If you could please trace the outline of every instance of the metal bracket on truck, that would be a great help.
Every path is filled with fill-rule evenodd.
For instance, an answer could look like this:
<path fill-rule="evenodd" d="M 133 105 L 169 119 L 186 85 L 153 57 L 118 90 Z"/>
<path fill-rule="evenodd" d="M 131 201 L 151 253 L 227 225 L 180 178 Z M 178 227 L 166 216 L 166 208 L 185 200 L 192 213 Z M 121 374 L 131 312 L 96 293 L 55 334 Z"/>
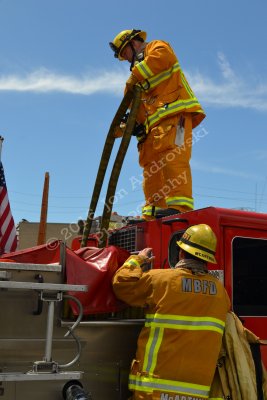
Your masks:
<path fill-rule="evenodd" d="M 80 354 L 80 347 L 78 343 L 78 353 L 74 360 L 65 365 L 61 365 L 52 358 L 53 328 L 54 324 L 55 304 L 62 301 L 65 298 L 70 298 L 77 303 L 77 299 L 69 295 L 64 295 L 65 292 L 86 292 L 89 286 L 83 285 L 74 285 L 55 283 L 41 283 L 25 281 L 11 281 L 12 271 L 48 271 L 61 272 L 62 269 L 60 265 L 8 263 L 2 262 L 0 266 L 0 279 L 9 279 L 0 281 L 0 289 L 5 290 L 21 290 L 19 291 L 30 290 L 37 291 L 40 300 L 47 303 L 47 322 L 46 327 L 45 350 L 44 356 L 42 360 L 33 362 L 32 370 L 25 373 L 19 372 L 14 372 L 0 373 L 0 381 L 43 381 L 66 380 L 72 380 L 81 379 L 83 371 L 62 371 L 62 369 L 70 366 L 76 362 Z M 78 303 L 79 309 L 79 315 L 77 320 L 69 329 L 65 336 L 66 338 L 70 333 L 77 342 L 78 340 L 73 332 L 81 319 L 83 314 L 82 306 Z"/>

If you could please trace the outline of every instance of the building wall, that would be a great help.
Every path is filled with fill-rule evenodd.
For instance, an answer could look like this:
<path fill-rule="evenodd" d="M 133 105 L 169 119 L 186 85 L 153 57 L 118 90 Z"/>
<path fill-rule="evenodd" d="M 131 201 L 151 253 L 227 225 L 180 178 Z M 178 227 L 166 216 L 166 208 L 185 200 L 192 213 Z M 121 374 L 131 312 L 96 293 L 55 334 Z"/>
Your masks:
<path fill-rule="evenodd" d="M 47 223 L 46 236 L 46 244 L 56 239 L 66 242 L 67 246 L 71 247 L 72 240 L 79 235 L 79 228 L 78 224 L 72 223 Z M 18 248 L 19 250 L 35 246 L 37 245 L 38 234 L 39 228 L 39 223 L 35 222 L 21 221 L 17 227 L 18 233 Z"/>
<path fill-rule="evenodd" d="M 47 223 L 46 230 L 46 243 L 52 242 L 54 240 L 61 240 L 65 242 L 67 246 L 71 248 L 72 240 L 77 237 L 82 235 L 83 230 L 85 221 L 79 219 L 77 223 Z M 26 220 L 22 220 L 17 226 L 18 240 L 18 250 L 20 250 L 31 247 L 36 246 L 37 244 L 39 228 L 39 222 L 30 222 Z M 119 215 L 115 212 L 112 212 L 110 222 L 109 229 L 115 229 L 123 227 L 125 224 L 125 217 Z M 90 233 L 95 233 L 99 231 L 101 223 L 101 217 L 96 217 L 92 222 Z"/>

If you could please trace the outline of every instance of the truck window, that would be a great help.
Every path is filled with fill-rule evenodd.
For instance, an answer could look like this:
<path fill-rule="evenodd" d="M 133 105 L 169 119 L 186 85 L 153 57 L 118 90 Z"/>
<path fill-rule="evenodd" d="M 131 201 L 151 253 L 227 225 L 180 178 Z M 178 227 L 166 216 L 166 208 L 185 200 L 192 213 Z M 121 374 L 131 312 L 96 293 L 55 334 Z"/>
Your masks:
<path fill-rule="evenodd" d="M 267 298 L 266 294 L 267 282 L 267 240 L 261 239 L 238 237 L 233 239 L 232 245 L 233 265 L 233 308 L 236 314 L 240 316 L 267 316 Z"/>
<path fill-rule="evenodd" d="M 184 230 L 180 231 L 177 231 L 173 233 L 169 241 L 168 252 L 168 260 L 170 268 L 174 268 L 178 261 L 179 257 L 179 246 L 177 245 L 177 241 L 179 241 L 184 232 Z"/>

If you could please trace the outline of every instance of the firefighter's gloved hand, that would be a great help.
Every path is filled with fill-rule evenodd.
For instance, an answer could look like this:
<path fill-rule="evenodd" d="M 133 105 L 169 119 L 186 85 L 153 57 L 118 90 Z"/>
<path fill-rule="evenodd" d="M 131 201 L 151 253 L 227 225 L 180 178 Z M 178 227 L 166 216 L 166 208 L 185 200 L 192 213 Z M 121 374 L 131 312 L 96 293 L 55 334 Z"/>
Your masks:
<path fill-rule="evenodd" d="M 126 82 L 126 89 L 131 91 L 131 89 L 132 91 L 134 86 L 138 81 L 137 77 L 133 74 L 131 74 Z"/>
<path fill-rule="evenodd" d="M 144 258 L 144 262 L 142 263 L 141 268 L 143 271 L 143 272 L 148 270 L 152 268 L 152 265 L 155 258 L 155 256 L 153 256 L 152 249 L 153 248 L 146 248 L 142 250 L 141 250 L 138 255 Z"/>

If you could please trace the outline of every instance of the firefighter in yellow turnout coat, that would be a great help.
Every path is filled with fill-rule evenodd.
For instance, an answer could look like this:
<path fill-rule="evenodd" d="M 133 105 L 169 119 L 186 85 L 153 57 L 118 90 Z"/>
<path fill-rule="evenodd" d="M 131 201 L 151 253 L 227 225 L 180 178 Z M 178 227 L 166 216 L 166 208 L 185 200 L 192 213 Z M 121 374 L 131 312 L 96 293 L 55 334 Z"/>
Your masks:
<path fill-rule="evenodd" d="M 207 271 L 206 261 L 215 263 L 216 236 L 208 225 L 200 224 L 188 228 L 178 243 L 180 250 L 179 256 L 180 260 L 174 269 L 156 269 L 142 272 L 142 264 L 152 260 L 148 258 L 149 249 L 144 249 L 137 255 L 132 255 L 116 273 L 113 279 L 113 288 L 117 297 L 132 306 L 146 307 L 146 321 L 138 340 L 136 356 L 132 363 L 129 381 L 129 387 L 133 392 L 132 399 L 169 400 L 193 400 L 208 399 L 210 388 L 214 374 L 222 340 L 227 312 L 230 308 L 230 300 L 221 282 Z"/>
<path fill-rule="evenodd" d="M 145 43 L 146 33 L 139 30 L 126 30 L 118 34 L 110 44 L 115 54 L 121 60 L 128 60 L 131 64 L 131 74 L 126 84 L 126 90 L 131 89 L 135 83 L 142 87 L 141 105 L 137 117 L 138 124 L 144 125 L 144 134 L 138 137 L 139 161 L 140 165 L 143 169 L 143 186 L 146 202 L 142 212 L 144 218 L 149 219 L 155 215 L 160 214 L 167 209 L 185 211 L 193 209 L 192 182 L 190 164 L 192 141 L 192 131 L 203 119 L 205 115 L 198 101 L 188 83 L 182 71 L 174 51 L 167 42 L 157 40 Z"/>

